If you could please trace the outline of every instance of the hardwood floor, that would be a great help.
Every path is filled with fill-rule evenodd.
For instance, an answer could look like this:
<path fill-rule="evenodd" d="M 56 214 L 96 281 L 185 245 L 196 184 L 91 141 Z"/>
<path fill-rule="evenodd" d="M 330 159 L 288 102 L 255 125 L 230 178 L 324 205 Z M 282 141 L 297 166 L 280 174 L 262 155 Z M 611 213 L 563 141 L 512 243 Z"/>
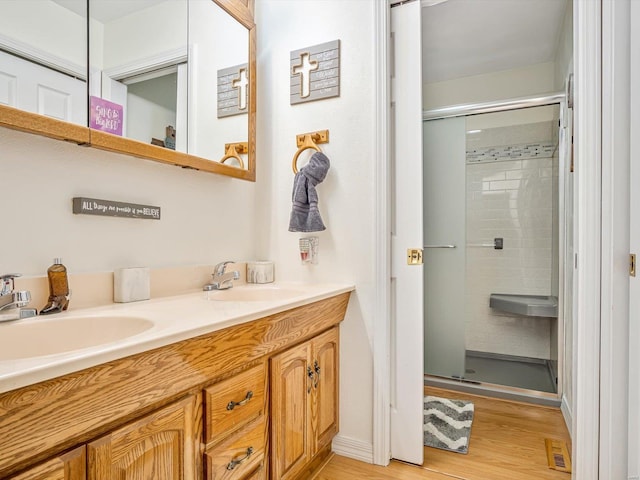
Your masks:
<path fill-rule="evenodd" d="M 451 476 L 442 474 L 424 469 L 418 466 L 405 464 L 394 461 L 387 467 L 375 466 L 340 456 L 334 455 L 324 468 L 312 479 L 315 480 L 415 480 L 450 480 L 457 478 Z"/>
<path fill-rule="evenodd" d="M 569 474 L 549 469 L 547 463 L 544 438 L 554 438 L 570 442 L 569 434 L 559 409 L 501 400 L 429 387 L 425 391 L 431 395 L 457 399 L 468 399 L 475 403 L 475 411 L 468 454 L 466 455 L 425 447 L 425 464 L 421 467 L 394 461 L 387 467 L 374 466 L 335 455 L 314 478 L 318 480 L 349 480 L 353 479 L 382 480 L 449 480 L 453 479 L 476 480 L 571 480 Z"/>

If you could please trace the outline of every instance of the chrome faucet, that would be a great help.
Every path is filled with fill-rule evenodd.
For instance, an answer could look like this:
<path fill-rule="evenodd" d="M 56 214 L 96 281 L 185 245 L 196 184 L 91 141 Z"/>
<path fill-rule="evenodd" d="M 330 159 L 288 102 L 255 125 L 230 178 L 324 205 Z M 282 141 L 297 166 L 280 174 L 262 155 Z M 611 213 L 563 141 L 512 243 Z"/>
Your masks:
<path fill-rule="evenodd" d="M 21 274 L 5 274 L 0 277 L 0 321 L 7 321 L 25 318 L 32 317 L 37 315 L 37 310 L 33 308 L 23 308 L 31 301 L 31 295 L 29 291 L 14 291 L 14 279 Z"/>
<path fill-rule="evenodd" d="M 229 261 L 225 261 L 218 264 L 214 267 L 214 271 L 211 282 L 203 286 L 203 291 L 220 290 L 228 289 L 233 287 L 232 281 L 240 279 L 240 275 L 239 271 L 235 270 L 227 272 L 226 269 L 227 265 L 235 262 Z"/>

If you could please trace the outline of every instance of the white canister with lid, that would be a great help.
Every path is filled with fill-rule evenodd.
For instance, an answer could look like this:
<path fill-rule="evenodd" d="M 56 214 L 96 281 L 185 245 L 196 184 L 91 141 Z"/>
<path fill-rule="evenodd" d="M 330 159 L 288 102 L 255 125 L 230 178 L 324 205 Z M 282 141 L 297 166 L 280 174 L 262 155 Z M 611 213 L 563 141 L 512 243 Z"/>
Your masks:
<path fill-rule="evenodd" d="M 274 263 L 270 261 L 249 261 L 247 264 L 247 272 L 246 279 L 247 283 L 261 284 L 274 282 Z"/>

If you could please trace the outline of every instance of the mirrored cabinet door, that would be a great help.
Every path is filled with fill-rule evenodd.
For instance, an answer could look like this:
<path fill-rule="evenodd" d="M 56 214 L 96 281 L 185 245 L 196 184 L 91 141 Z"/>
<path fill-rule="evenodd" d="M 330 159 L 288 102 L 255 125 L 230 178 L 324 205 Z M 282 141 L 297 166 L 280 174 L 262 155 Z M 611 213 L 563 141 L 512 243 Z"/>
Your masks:
<path fill-rule="evenodd" d="M 189 11 L 189 32 L 190 50 L 189 61 L 191 66 L 190 97 L 196 101 L 190 102 L 189 117 L 189 153 L 243 169 L 248 167 L 249 103 L 250 82 L 249 61 L 249 30 L 217 4 L 209 0 L 191 0 Z"/>
<path fill-rule="evenodd" d="M 0 22 L 0 106 L 10 107 L 2 110 L 2 123 L 27 128 L 32 121 L 55 136 L 66 137 L 64 130 L 68 130 L 70 139 L 75 139 L 74 132 L 82 132 L 77 127 L 88 126 L 87 107 L 87 0 L 4 0 L 1 5 Z M 40 115 L 21 117 L 17 111 Z M 78 141 L 86 141 L 86 136 L 81 135 Z M 72 125 L 66 128 L 67 123 Z"/>
<path fill-rule="evenodd" d="M 0 125 L 132 156 L 253 181 L 255 177 L 256 55 L 256 32 L 254 20 L 254 0 L 2 0 L 0 18 Z"/>
<path fill-rule="evenodd" d="M 119 2 L 111 0 L 89 0 L 90 30 L 90 52 L 89 125 L 91 129 L 148 144 L 181 152 L 187 152 L 187 78 L 188 46 L 187 23 L 188 0 L 154 0 Z"/>
<path fill-rule="evenodd" d="M 91 146 L 190 168 L 251 180 L 255 180 L 255 34 L 252 0 L 139 0 L 135 1 L 89 0 L 90 24 L 90 109 Z M 236 102 L 235 110 L 229 107 Z"/>

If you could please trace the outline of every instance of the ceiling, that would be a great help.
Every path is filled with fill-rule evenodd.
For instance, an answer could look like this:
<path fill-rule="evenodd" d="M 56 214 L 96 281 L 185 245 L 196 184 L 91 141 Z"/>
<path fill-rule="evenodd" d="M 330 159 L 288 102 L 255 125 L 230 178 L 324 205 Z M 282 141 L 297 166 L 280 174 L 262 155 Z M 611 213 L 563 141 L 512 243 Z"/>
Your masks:
<path fill-rule="evenodd" d="M 167 0 L 90 0 L 90 13 L 91 17 L 103 23 L 107 23 L 113 20 L 150 7 Z M 84 0 L 52 0 L 56 3 L 82 16 L 86 16 L 86 4 Z"/>
<path fill-rule="evenodd" d="M 422 41 L 423 67 L 423 82 L 430 83 L 514 68 L 550 61 L 554 59 L 568 0 L 422 0 L 422 14 L 423 36 Z M 90 0 L 91 17 L 105 23 L 149 7 L 167 0 Z M 86 9 L 84 0 L 52 0 L 62 6 L 84 16 Z"/>
<path fill-rule="evenodd" d="M 568 0 L 450 0 L 437 3 L 432 0 L 423 1 L 422 16 L 422 28 L 423 82 L 430 83 L 521 67 L 554 60 Z"/>

